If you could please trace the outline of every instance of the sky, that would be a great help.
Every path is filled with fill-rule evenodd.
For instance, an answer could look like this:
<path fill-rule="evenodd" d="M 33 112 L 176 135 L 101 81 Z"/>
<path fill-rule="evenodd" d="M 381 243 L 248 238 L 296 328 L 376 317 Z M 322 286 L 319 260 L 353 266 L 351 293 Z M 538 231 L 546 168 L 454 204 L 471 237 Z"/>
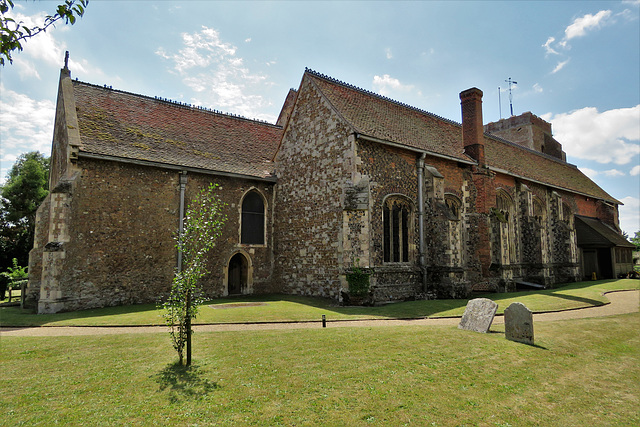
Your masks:
<path fill-rule="evenodd" d="M 494 2 L 483 1 L 341 2 L 103 1 L 91 0 L 84 16 L 72 26 L 62 24 L 25 42 L 23 51 L 14 53 L 14 61 L 0 69 L 0 183 L 20 153 L 37 150 L 50 155 L 57 88 L 65 50 L 70 52 L 69 68 L 74 79 L 129 92 L 166 98 L 274 123 L 289 89 L 299 86 L 305 67 L 455 121 L 461 121 L 459 92 L 475 86 L 483 91 L 484 123 L 510 116 L 509 79 L 513 80 L 511 96 L 514 115 L 529 111 L 552 123 L 554 136 L 562 144 L 568 160 L 620 202 L 620 227 L 632 237 L 640 226 L 640 0 L 612 1 L 540 1 Z M 26 24 L 42 24 L 46 15 L 54 13 L 58 1 L 16 1 L 11 17 Z"/>

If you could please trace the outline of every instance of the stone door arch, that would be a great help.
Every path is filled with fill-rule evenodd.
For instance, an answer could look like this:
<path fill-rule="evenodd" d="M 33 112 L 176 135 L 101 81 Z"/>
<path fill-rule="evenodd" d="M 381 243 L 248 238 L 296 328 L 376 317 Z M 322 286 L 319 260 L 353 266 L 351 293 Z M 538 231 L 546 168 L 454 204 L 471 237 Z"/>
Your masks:
<path fill-rule="evenodd" d="M 246 257 L 241 253 L 237 253 L 229 259 L 228 272 L 228 279 L 227 290 L 228 295 L 238 295 L 246 292 L 248 281 L 248 263 Z"/>

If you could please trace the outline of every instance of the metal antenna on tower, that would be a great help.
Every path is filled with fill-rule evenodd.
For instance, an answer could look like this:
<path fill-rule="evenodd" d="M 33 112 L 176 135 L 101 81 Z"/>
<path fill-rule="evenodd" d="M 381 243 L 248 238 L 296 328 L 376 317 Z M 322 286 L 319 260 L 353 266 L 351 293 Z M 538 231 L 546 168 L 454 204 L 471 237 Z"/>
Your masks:
<path fill-rule="evenodd" d="M 512 96 L 512 84 L 516 84 L 517 86 L 517 82 L 512 80 L 510 76 L 508 80 L 504 80 L 509 84 L 509 93 L 510 111 L 512 117 L 513 115 Z"/>

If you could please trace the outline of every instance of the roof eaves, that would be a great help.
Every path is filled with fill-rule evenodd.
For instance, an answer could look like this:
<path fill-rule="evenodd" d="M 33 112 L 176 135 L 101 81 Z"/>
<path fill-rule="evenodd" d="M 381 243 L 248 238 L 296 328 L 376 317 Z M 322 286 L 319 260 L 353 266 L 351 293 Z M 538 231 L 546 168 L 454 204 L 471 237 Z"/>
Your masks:
<path fill-rule="evenodd" d="M 429 155 L 429 156 L 441 158 L 458 162 L 471 165 L 478 165 L 477 161 L 473 160 L 467 160 L 462 158 L 458 158 L 426 150 L 425 150 L 399 143 L 370 136 L 356 132 L 354 132 L 355 137 L 369 141 L 398 148 L 405 149 L 416 153 Z M 467 157 L 469 156 L 463 153 Z"/>
<path fill-rule="evenodd" d="M 185 171 L 199 173 L 209 175 L 213 175 L 237 178 L 249 179 L 270 182 L 276 182 L 277 178 L 273 175 L 267 176 L 263 176 L 249 175 L 203 168 L 192 167 L 175 164 L 146 160 L 136 159 L 86 152 L 80 152 L 78 157 L 99 160 L 111 161 L 136 165 L 154 167 L 171 170 Z"/>
<path fill-rule="evenodd" d="M 526 181 L 547 186 L 548 187 L 584 196 L 601 200 L 619 205 L 623 205 L 623 203 L 613 198 L 607 199 L 590 194 L 582 192 L 572 189 L 555 185 L 528 177 L 513 173 L 496 167 L 488 166 L 488 168 L 492 171 L 517 178 Z"/>

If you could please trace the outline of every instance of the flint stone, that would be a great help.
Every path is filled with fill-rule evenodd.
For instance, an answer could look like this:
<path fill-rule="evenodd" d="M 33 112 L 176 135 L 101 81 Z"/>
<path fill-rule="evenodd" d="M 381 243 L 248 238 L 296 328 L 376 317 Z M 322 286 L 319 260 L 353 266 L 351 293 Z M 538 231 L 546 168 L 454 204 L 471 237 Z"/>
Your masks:
<path fill-rule="evenodd" d="M 458 328 L 483 333 L 487 333 L 491 325 L 498 307 L 498 304 L 491 300 L 486 298 L 475 298 L 477 299 L 470 300 L 467 305 L 459 325 Z"/>
<path fill-rule="evenodd" d="M 515 301 L 504 310 L 505 332 L 506 339 L 527 344 L 534 344 L 533 316 L 531 311 L 523 304 Z"/>

